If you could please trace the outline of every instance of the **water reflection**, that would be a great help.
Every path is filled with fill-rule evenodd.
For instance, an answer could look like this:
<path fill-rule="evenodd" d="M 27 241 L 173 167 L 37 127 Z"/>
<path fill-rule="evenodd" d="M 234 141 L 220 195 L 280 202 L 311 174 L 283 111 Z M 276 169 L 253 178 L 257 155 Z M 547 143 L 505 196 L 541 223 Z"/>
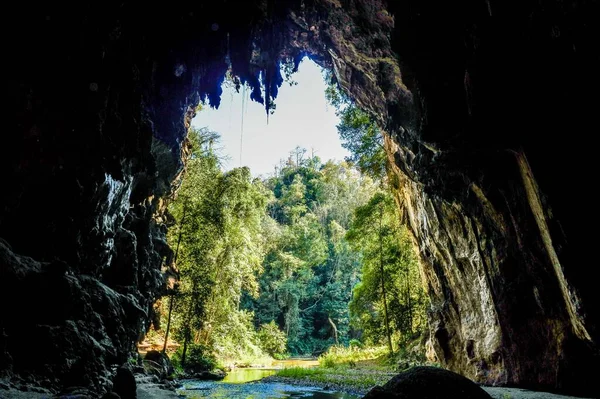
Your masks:
<path fill-rule="evenodd" d="M 187 399 L 197 399 L 201 398 L 220 399 L 280 399 L 291 398 L 314 399 L 356 399 L 360 397 L 340 392 L 325 391 L 317 387 L 303 386 L 295 386 L 279 383 L 264 383 L 259 380 L 275 373 L 274 369 L 246 369 L 242 368 L 231 371 L 223 381 L 216 382 L 212 381 L 198 381 L 192 380 L 184 381 L 184 388 L 178 392 Z M 302 365 L 307 365 L 306 361 Z"/>
<path fill-rule="evenodd" d="M 184 390 L 178 391 L 187 399 L 198 399 L 202 398 L 221 399 L 280 399 L 291 398 L 314 399 L 358 399 L 359 396 L 338 392 L 324 391 L 316 387 L 302 386 L 294 386 L 277 383 L 270 383 L 252 382 L 243 384 L 203 381 L 186 381 Z"/>

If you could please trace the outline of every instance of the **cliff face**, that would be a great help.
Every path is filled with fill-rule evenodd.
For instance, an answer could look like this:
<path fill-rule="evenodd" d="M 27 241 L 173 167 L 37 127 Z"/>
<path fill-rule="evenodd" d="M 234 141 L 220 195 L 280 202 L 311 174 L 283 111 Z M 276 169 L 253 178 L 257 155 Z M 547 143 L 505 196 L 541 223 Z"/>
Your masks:
<path fill-rule="evenodd" d="M 16 9 L 11 16 L 6 50 L 12 60 L 4 78 L 10 100 L 6 135 L 0 151 L 4 179 L 0 206 L 0 298 L 4 306 L 0 322 L 0 373 L 28 377 L 47 387 L 83 385 L 101 391 L 110 385 L 112 366 L 125 363 L 135 352 L 135 344 L 152 320 L 152 305 L 164 290 L 164 276 L 172 256 L 165 240 L 164 200 L 182 169 L 181 153 L 186 134 L 186 125 L 200 96 L 209 94 L 212 102 L 217 101 L 223 61 L 221 51 L 208 46 L 195 50 L 184 43 L 192 37 L 206 43 L 212 31 L 196 23 L 187 12 L 163 12 L 147 4 L 111 2 L 60 6 L 47 4 L 34 9 Z M 219 64 L 209 67 L 217 51 Z M 180 56 L 183 47 L 190 51 Z"/>
<path fill-rule="evenodd" d="M 400 59 L 403 80 L 413 96 L 417 117 L 414 124 L 400 122 L 405 128 L 387 144 L 397 169 L 399 201 L 422 252 L 424 278 L 433 303 L 430 315 L 433 348 L 442 363 L 476 380 L 551 389 L 582 390 L 598 372 L 598 311 L 594 304 L 594 280 L 585 277 L 594 260 L 588 249 L 594 245 L 580 222 L 583 217 L 594 226 L 597 218 L 583 216 L 591 203 L 587 188 L 592 177 L 593 149 L 576 140 L 595 124 L 592 110 L 599 102 L 592 95 L 600 86 L 596 71 L 600 57 L 593 38 L 598 36 L 598 6 L 583 2 L 498 3 L 490 1 L 454 6 L 423 2 L 407 2 L 394 8 L 397 19 L 392 44 Z"/>
<path fill-rule="evenodd" d="M 597 5 L 584 1 L 509 2 L 475 1 L 443 5 L 430 1 L 391 2 L 389 8 L 376 0 L 235 2 L 219 1 L 170 4 L 166 10 L 147 3 L 125 2 L 15 10 L 6 32 L 9 71 L 4 75 L 10 101 L 7 131 L 0 152 L 4 177 L 0 208 L 0 301 L 8 305 L 0 320 L 0 369 L 7 374 L 29 375 L 49 386 L 83 384 L 100 388 L 108 384 L 112 365 L 124 363 L 152 316 L 152 302 L 160 295 L 171 252 L 165 243 L 164 201 L 181 171 L 187 124 L 201 98 L 218 107 L 222 77 L 229 68 L 253 89 L 252 98 L 270 108 L 282 80 L 279 59 L 298 59 L 305 54 L 334 71 L 340 83 L 357 102 L 377 116 L 387 132 L 386 142 L 399 204 L 421 250 L 423 276 L 433 303 L 430 315 L 432 348 L 441 363 L 475 380 L 573 391 L 598 371 L 598 310 L 594 308 L 591 235 L 578 222 L 594 226 L 592 199 L 593 147 L 585 135 L 593 129 L 599 83 Z"/>

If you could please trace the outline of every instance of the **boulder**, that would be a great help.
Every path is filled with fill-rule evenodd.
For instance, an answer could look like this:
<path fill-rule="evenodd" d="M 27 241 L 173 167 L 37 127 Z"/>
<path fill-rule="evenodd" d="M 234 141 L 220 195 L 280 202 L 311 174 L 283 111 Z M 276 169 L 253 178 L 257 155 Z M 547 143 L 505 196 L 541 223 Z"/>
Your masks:
<path fill-rule="evenodd" d="M 210 371 L 205 371 L 193 374 L 193 378 L 195 379 L 204 380 L 221 380 L 225 378 L 226 374 L 224 371 L 217 369 Z"/>
<path fill-rule="evenodd" d="M 117 369 L 116 375 L 113 381 L 113 388 L 112 392 L 118 394 L 121 399 L 137 399 L 137 390 L 135 378 L 131 370 L 123 366 L 122 366 Z"/>
<path fill-rule="evenodd" d="M 374 387 L 363 399 L 441 399 L 454 398 L 469 399 L 492 399 L 485 391 L 472 381 L 460 375 L 450 371 L 439 368 L 431 367 L 416 367 L 399 374 L 387 383 L 381 387 Z"/>
<path fill-rule="evenodd" d="M 173 374 L 174 370 L 170 360 L 167 355 L 155 350 L 150 350 L 152 351 L 147 352 L 144 358 L 144 369 L 149 373 L 157 376 L 162 379 L 166 378 Z"/>

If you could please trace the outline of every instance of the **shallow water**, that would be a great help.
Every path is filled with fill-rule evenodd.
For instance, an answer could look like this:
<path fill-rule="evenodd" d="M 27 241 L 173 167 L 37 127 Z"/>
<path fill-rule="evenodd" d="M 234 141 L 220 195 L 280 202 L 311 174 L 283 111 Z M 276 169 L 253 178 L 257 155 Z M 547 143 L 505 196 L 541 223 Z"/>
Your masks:
<path fill-rule="evenodd" d="M 265 377 L 275 374 L 277 371 L 273 369 L 263 369 L 243 368 L 239 368 L 241 369 L 236 369 L 227 373 L 226 377 L 221 381 L 224 383 L 230 383 L 237 384 L 260 380 Z"/>
<path fill-rule="evenodd" d="M 183 388 L 177 391 L 187 399 L 207 398 L 214 399 L 282 399 L 286 398 L 319 399 L 358 399 L 358 396 L 340 392 L 327 391 L 317 387 L 303 386 L 295 386 L 279 383 L 261 383 L 260 379 L 275 373 L 274 369 L 235 369 L 229 373 L 223 381 L 204 381 L 188 380 L 183 382 Z"/>
<path fill-rule="evenodd" d="M 216 399 L 269 399 L 292 398 L 315 399 L 358 399 L 359 397 L 354 395 L 338 392 L 326 391 L 316 387 L 302 386 L 295 386 L 278 383 L 269 383 L 253 382 L 240 384 L 234 383 L 203 381 L 186 381 L 184 384 L 184 389 L 177 391 L 187 399 L 207 398 Z"/>

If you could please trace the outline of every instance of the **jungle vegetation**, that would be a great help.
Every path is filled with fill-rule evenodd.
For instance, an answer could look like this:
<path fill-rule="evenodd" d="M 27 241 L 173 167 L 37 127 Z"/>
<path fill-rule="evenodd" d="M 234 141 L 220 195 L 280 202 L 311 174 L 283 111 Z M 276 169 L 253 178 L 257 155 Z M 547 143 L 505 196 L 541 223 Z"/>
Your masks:
<path fill-rule="evenodd" d="M 421 285 L 418 260 L 408 230 L 402 225 L 388 182 L 388 164 L 383 148 L 382 133 L 370 116 L 353 104 L 332 83 L 325 94 L 342 120 L 338 128 L 342 142 L 352 155 L 343 162 L 324 161 L 300 147 L 293 149 L 266 179 L 253 178 L 248 168 L 236 168 L 226 172 L 221 169 L 217 134 L 206 128 L 191 130 L 189 137 L 189 153 L 182 182 L 167 209 L 172 221 L 167 240 L 175 252 L 173 263 L 178 272 L 178 280 L 158 305 L 162 319 L 153 335 L 164 338 L 165 333 L 179 344 L 172 358 L 180 365 L 205 363 L 207 369 L 217 360 L 224 362 L 253 362 L 264 357 L 281 358 L 292 355 L 320 355 L 335 347 L 359 346 L 366 347 L 386 346 L 389 353 L 398 350 L 425 331 L 427 299 Z"/>

